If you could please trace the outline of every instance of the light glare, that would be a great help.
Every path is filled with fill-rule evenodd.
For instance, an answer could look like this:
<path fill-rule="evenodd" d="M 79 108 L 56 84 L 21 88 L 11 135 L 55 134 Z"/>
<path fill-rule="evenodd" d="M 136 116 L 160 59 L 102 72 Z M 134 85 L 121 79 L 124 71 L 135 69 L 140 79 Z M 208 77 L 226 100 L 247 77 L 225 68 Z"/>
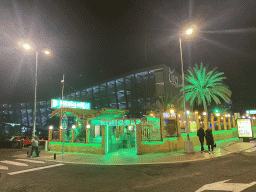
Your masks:
<path fill-rule="evenodd" d="M 50 52 L 48 51 L 43 52 L 46 54 L 50 54 Z"/>
<path fill-rule="evenodd" d="M 188 29 L 186 32 L 187 36 L 188 35 L 192 34 L 193 30 L 194 29 Z"/>
<path fill-rule="evenodd" d="M 26 44 L 24 44 L 23 47 L 28 50 L 29 48 L 30 50 L 30 45 Z"/>

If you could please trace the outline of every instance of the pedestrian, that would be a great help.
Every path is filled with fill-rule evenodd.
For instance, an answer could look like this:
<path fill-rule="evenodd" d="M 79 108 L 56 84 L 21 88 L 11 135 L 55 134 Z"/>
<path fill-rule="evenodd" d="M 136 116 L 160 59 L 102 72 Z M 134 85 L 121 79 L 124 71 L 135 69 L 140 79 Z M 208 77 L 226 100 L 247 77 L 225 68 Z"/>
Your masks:
<path fill-rule="evenodd" d="M 36 151 L 36 156 L 39 157 L 38 144 L 38 140 L 37 136 L 34 136 L 32 139 L 32 148 L 31 152 L 30 157 L 32 157 L 34 151 Z"/>
<path fill-rule="evenodd" d="M 212 131 L 209 127 L 206 131 L 205 138 L 206 138 L 206 142 L 208 146 L 209 153 L 210 155 L 210 146 L 213 153 L 214 144 L 214 140 L 213 136 Z"/>
<path fill-rule="evenodd" d="M 201 144 L 201 153 L 205 152 L 204 151 L 204 141 L 205 133 L 203 127 L 200 127 L 197 132 L 197 136 L 199 137 L 199 140 Z"/>

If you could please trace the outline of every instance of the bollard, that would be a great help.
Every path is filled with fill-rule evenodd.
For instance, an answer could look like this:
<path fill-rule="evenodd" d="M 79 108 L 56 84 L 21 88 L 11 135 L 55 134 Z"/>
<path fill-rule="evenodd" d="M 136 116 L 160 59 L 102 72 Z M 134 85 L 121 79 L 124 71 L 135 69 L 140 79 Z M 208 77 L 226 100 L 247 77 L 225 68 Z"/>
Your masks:
<path fill-rule="evenodd" d="M 54 159 L 56 159 L 56 153 L 54 153 Z"/>

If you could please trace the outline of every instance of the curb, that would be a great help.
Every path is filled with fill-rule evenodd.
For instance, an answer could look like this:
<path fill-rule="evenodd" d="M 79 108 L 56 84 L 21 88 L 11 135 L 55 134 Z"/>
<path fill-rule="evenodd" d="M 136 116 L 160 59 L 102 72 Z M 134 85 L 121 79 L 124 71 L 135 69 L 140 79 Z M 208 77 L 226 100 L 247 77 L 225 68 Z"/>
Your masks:
<path fill-rule="evenodd" d="M 46 156 L 47 157 L 42 157 L 43 159 L 39 159 L 39 160 L 55 162 L 61 163 L 74 164 L 89 165 L 93 165 L 98 166 L 96 165 L 103 166 L 109 166 L 132 165 L 146 165 L 163 164 L 181 163 L 190 162 L 192 162 L 204 160 L 208 160 L 216 158 L 221 157 L 234 153 L 238 153 L 243 152 L 249 149 L 254 148 L 256 147 L 256 145 L 248 147 L 248 148 L 236 151 L 230 151 L 227 149 L 220 147 L 217 148 L 221 148 L 219 149 L 224 150 L 226 153 L 222 155 L 218 156 L 216 156 L 206 157 L 189 160 L 174 161 L 162 162 L 157 162 L 139 163 L 136 162 L 132 163 L 126 163 L 108 164 L 109 163 L 104 164 L 96 163 L 84 162 L 80 162 L 60 160 L 55 159 L 57 160 L 44 159 L 46 158 L 53 158 L 53 153 Z M 229 147 L 238 143 L 239 142 L 234 142 L 227 146 Z M 62 156 L 60 155 L 56 156 L 58 157 Z"/>
<path fill-rule="evenodd" d="M 211 158 L 206 158 L 208 157 L 199 158 L 190 160 L 172 161 L 162 162 L 158 162 L 140 163 L 132 163 L 128 164 L 126 163 L 108 164 L 93 163 L 85 162 L 76 162 L 61 160 L 57 160 L 39 159 L 39 160 L 55 162 L 61 163 L 74 164 L 88 165 L 103 166 L 113 166 L 130 165 L 146 165 L 163 164 L 168 164 L 179 163 L 192 162 L 204 160 L 208 160 L 216 158 L 221 157 L 228 155 L 232 153 L 237 153 L 235 152 L 229 152 L 225 154 L 220 156 L 211 156 Z"/>

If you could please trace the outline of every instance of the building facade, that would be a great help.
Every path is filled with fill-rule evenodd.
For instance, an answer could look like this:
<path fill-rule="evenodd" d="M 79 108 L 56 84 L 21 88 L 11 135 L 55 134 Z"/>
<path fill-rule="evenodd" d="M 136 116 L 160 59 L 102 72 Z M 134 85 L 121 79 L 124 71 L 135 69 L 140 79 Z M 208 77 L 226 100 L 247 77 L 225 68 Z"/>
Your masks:
<path fill-rule="evenodd" d="M 91 109 L 99 110 L 101 108 L 125 109 L 130 111 L 128 115 L 131 118 L 141 118 L 145 111 L 145 106 L 156 103 L 156 95 L 161 95 L 165 93 L 170 93 L 177 95 L 181 90 L 176 86 L 181 83 L 181 76 L 172 68 L 163 64 L 142 69 L 133 71 L 129 73 L 118 76 L 106 81 L 95 84 L 96 85 L 89 86 L 79 91 L 68 94 L 64 94 L 64 100 L 82 101 L 91 102 Z M 0 122 L 5 123 L 14 123 L 20 125 L 22 129 L 31 128 L 33 125 L 33 116 L 34 102 L 33 101 L 26 103 L 2 103 L 0 109 Z M 41 128 L 45 127 L 52 111 L 51 106 L 51 100 L 46 101 L 37 101 L 37 121 L 36 126 Z M 61 99 L 61 97 L 57 97 L 54 99 Z"/>

